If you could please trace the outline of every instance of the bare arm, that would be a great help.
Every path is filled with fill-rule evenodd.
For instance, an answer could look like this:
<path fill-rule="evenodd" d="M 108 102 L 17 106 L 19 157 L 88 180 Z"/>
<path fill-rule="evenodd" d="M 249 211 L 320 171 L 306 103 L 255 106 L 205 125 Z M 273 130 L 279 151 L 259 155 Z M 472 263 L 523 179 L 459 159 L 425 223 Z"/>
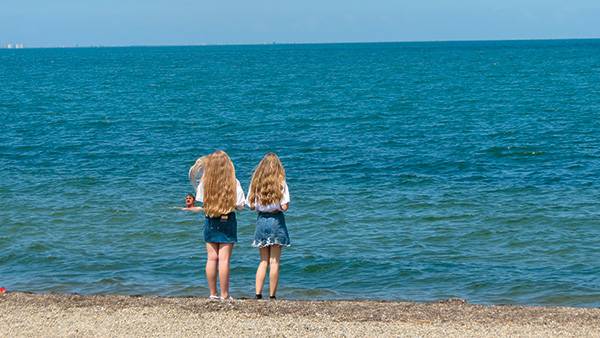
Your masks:
<path fill-rule="evenodd" d="M 195 213 L 203 212 L 205 210 L 201 207 L 189 207 L 191 208 L 184 207 L 179 210 L 185 211 L 189 211 Z"/>

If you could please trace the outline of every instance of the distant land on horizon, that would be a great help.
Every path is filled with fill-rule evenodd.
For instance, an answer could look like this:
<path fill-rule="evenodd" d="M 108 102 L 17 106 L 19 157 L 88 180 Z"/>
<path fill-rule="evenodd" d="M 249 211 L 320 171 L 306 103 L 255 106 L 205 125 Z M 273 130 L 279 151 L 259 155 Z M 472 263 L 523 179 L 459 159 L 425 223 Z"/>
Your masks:
<path fill-rule="evenodd" d="M 86 45 L 80 44 L 48 46 L 38 46 L 34 45 L 30 46 L 22 42 L 0 42 L 0 49 L 41 49 L 64 48 L 115 48 L 138 47 L 170 47 L 215 46 L 250 46 L 273 45 L 317 45 L 340 44 L 383 44 L 406 43 L 432 43 L 489 42 L 500 42 L 504 41 L 508 42 L 529 41 L 575 41 L 600 40 L 600 36 L 596 37 L 557 38 L 526 38 L 504 39 L 453 39 L 431 40 L 411 40 L 367 41 L 346 41 L 314 42 L 309 41 L 299 42 L 291 42 L 279 41 L 246 43 L 229 43 L 225 42 L 221 43 L 200 43 L 178 44 L 139 44 L 121 45 L 117 44 L 113 45 Z"/>

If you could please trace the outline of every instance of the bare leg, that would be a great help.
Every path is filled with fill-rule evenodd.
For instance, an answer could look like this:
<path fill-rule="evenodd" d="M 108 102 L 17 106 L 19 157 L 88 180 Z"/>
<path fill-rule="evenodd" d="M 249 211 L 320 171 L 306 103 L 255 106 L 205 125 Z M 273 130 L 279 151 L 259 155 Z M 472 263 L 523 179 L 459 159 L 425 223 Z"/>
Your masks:
<path fill-rule="evenodd" d="M 264 283 L 269 262 L 269 247 L 263 247 L 259 248 L 260 262 L 257 269 L 256 276 L 255 290 L 257 295 L 262 294 Z"/>
<path fill-rule="evenodd" d="M 232 243 L 221 243 L 218 253 L 218 263 L 219 277 L 221 292 L 221 297 L 225 299 L 229 297 L 229 287 L 230 265 L 230 259 L 234 244 Z"/>
<path fill-rule="evenodd" d="M 210 293 L 210 296 L 217 296 L 217 288 L 216 284 L 217 280 L 217 271 L 218 259 L 219 243 L 206 243 L 207 254 L 206 269 L 205 267 L 206 277 Z"/>
<path fill-rule="evenodd" d="M 269 281 L 270 297 L 275 297 L 277 289 L 279 276 L 279 271 L 281 251 L 281 245 L 271 245 L 270 248 L 270 259 L 269 257 L 270 272 Z"/>

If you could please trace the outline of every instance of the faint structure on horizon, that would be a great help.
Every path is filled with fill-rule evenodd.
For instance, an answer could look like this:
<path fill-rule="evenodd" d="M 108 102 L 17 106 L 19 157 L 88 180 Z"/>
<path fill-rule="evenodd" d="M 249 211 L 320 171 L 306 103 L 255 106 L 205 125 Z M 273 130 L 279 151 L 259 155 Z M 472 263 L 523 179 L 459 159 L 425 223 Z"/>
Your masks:
<path fill-rule="evenodd" d="M 22 49 L 24 48 L 24 44 L 22 43 L 17 43 L 13 44 L 11 43 L 7 43 L 5 46 L 5 48 L 10 49 Z"/>

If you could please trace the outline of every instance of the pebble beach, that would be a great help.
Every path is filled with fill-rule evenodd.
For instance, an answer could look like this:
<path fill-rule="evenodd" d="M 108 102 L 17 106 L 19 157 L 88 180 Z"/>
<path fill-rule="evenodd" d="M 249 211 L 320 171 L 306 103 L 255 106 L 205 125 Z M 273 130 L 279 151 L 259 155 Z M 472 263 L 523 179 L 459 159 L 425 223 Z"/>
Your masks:
<path fill-rule="evenodd" d="M 232 336 L 340 337 L 344 336 L 361 337 L 412 337 L 416 336 L 439 337 L 507 337 L 511 336 L 528 337 L 600 337 L 600 308 L 540 307 L 499 305 L 489 306 L 469 304 L 462 300 L 450 300 L 426 303 L 367 301 L 293 301 L 283 300 L 271 301 L 235 300 L 230 302 L 210 301 L 204 298 L 186 297 L 111 296 L 107 295 L 91 296 L 10 292 L 0 295 L 0 337 L 63 337 L 190 336 Z"/>

